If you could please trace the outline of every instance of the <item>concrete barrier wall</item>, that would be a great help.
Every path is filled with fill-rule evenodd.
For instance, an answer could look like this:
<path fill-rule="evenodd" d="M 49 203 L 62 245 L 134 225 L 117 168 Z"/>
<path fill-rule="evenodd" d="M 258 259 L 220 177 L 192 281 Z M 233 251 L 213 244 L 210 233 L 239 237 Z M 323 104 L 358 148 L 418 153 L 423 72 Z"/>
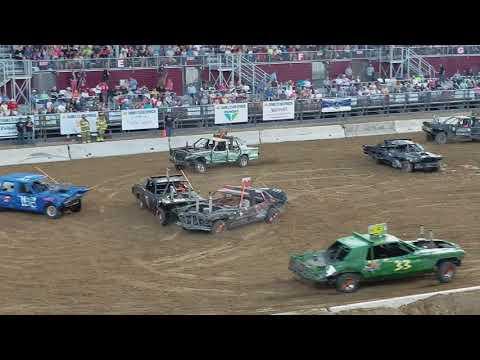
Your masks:
<path fill-rule="evenodd" d="M 99 143 L 79 144 L 75 144 L 69 145 L 70 149 L 70 154 L 72 159 L 81 159 L 97 157 L 119 156 L 155 152 L 169 151 L 167 138 L 154 138 L 152 139 L 146 139 L 124 140 Z"/>
<path fill-rule="evenodd" d="M 345 137 L 369 136 L 376 135 L 391 134 L 395 133 L 395 121 L 387 121 L 385 122 L 377 122 L 354 124 L 348 124 L 344 125 L 345 133 Z"/>
<path fill-rule="evenodd" d="M 319 140 L 324 139 L 336 139 L 345 137 L 344 129 L 339 125 L 331 125 L 329 126 L 321 126 L 297 128 L 271 129 L 261 131 L 261 135 L 262 143 L 273 143 L 293 141 Z"/>
<path fill-rule="evenodd" d="M 394 121 L 395 132 L 397 133 L 401 133 L 418 132 L 422 131 L 422 124 L 424 120 L 420 119 L 417 119 L 413 120 Z"/>
<path fill-rule="evenodd" d="M 66 161 L 71 159 L 69 155 L 67 146 L 62 145 L 60 146 L 52 146 L 28 148 L 16 149 L 9 149 L 0 151 L 0 166 L 41 163 L 46 162 Z"/>

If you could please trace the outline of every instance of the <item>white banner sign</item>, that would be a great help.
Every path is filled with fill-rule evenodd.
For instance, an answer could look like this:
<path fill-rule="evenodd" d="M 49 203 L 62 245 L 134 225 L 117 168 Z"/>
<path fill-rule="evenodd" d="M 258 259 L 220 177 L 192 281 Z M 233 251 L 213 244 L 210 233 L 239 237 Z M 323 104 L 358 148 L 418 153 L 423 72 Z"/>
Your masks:
<path fill-rule="evenodd" d="M 263 102 L 263 120 L 266 121 L 273 120 L 290 119 L 294 119 L 295 105 L 294 100 L 288 100 L 284 101 L 267 101 Z"/>
<path fill-rule="evenodd" d="M 96 124 L 98 112 L 79 112 L 75 113 L 60 113 L 60 131 L 62 135 L 80 134 L 80 123 L 82 116 L 85 116 L 90 125 L 90 133 L 96 132 Z"/>
<path fill-rule="evenodd" d="M 324 112 L 338 112 L 351 111 L 351 99 L 349 98 L 325 98 L 323 99 L 322 100 L 322 107 L 321 111 Z"/>
<path fill-rule="evenodd" d="M 248 103 L 233 103 L 231 104 L 215 104 L 215 124 L 222 124 L 241 123 L 248 122 Z"/>
<path fill-rule="evenodd" d="M 28 116 L 9 116 L 5 117 L 0 117 L 0 138 L 10 138 L 17 137 L 17 131 L 16 124 L 20 119 L 24 121 L 25 123 L 28 119 Z M 33 122 L 33 117 L 32 120 Z"/>
<path fill-rule="evenodd" d="M 121 114 L 122 122 L 122 130 L 128 130 L 151 129 L 155 129 L 159 128 L 158 117 L 158 108 L 153 108 L 151 109 L 125 110 L 122 110 Z"/>

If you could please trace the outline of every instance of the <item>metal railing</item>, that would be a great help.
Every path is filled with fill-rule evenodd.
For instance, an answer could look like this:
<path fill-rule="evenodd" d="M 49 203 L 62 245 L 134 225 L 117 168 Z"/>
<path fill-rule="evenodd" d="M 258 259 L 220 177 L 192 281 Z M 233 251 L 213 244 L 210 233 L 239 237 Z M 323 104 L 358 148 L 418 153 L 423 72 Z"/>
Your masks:
<path fill-rule="evenodd" d="M 398 93 L 387 95 L 376 95 L 351 97 L 351 111 L 330 113 L 322 112 L 322 104 L 321 99 L 316 100 L 308 99 L 295 101 L 295 112 L 294 119 L 288 120 L 263 121 L 262 102 L 248 102 L 248 124 L 235 124 L 231 127 L 254 126 L 258 124 L 267 123 L 295 121 L 315 123 L 325 121 L 331 121 L 336 118 L 348 119 L 358 116 L 381 115 L 396 113 L 401 113 L 425 111 L 438 111 L 449 110 L 468 111 L 475 108 L 480 108 L 480 91 L 470 90 L 442 90 L 425 92 L 405 93 Z M 159 108 L 159 128 L 163 129 L 166 114 L 176 119 L 175 128 L 207 128 L 216 126 L 214 118 L 214 105 L 197 105 L 195 106 L 171 107 Z M 34 115 L 37 132 L 43 136 L 42 140 L 61 137 L 60 132 L 60 114 L 45 114 L 41 115 Z M 123 133 L 120 111 L 109 111 L 108 118 L 110 135 Z M 0 117 L 0 125 L 9 119 Z"/>

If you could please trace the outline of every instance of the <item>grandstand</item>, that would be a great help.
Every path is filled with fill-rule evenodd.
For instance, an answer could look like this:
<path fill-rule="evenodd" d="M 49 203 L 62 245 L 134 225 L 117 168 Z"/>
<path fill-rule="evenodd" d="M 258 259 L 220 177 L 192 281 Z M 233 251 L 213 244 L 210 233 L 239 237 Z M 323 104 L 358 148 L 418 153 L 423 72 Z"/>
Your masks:
<path fill-rule="evenodd" d="M 460 109 L 477 107 L 480 100 L 480 80 L 477 76 L 480 69 L 480 45 L 421 46 L 333 45 L 20 45 L 0 46 L 0 74 L 1 116 L 34 115 L 38 121 L 40 116 L 47 115 L 56 120 L 51 122 L 54 126 L 46 132 L 52 136 L 59 136 L 59 113 L 105 110 L 112 112 L 110 122 L 111 130 L 121 132 L 117 112 L 131 109 L 158 108 L 160 124 L 168 112 L 176 115 L 178 127 L 195 127 L 213 124 L 213 105 L 218 104 L 248 102 L 250 111 L 248 121 L 254 123 L 261 121 L 262 101 L 295 100 L 295 119 L 317 118 L 438 109 Z M 351 111 L 331 114 L 322 112 L 322 98 L 350 99 Z M 13 102 L 15 110 L 9 112 L 7 104 Z"/>

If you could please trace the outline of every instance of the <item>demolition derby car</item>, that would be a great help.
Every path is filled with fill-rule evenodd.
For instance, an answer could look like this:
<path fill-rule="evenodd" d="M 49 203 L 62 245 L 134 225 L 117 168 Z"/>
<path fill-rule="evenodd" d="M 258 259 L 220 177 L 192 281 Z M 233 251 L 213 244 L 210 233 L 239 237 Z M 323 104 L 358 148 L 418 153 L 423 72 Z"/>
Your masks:
<path fill-rule="evenodd" d="M 444 283 L 450 282 L 454 277 L 457 266 L 460 266 L 465 253 L 458 245 L 444 240 L 434 239 L 431 231 L 428 239 L 423 236 L 423 229 L 420 238 L 414 241 L 403 241 L 392 235 L 386 234 L 387 228 L 385 224 L 377 224 L 369 227 L 368 234 L 355 233 L 351 236 L 340 238 L 326 250 L 309 252 L 299 255 L 292 255 L 290 259 L 289 268 L 296 276 L 304 280 L 335 285 L 339 292 L 350 293 L 356 291 L 362 281 L 395 279 L 423 273 L 435 272 L 439 282 Z"/>
<path fill-rule="evenodd" d="M 473 113 L 469 116 L 453 116 L 440 120 L 437 116 L 431 122 L 425 121 L 423 124 L 422 129 L 426 134 L 427 141 L 434 141 L 438 144 L 445 144 L 450 141 L 465 141 L 480 140 L 480 118 L 475 114 Z"/>
<path fill-rule="evenodd" d="M 440 167 L 441 155 L 426 152 L 424 148 L 419 144 L 412 142 L 411 139 L 387 139 L 383 143 L 375 145 L 363 145 L 363 152 L 374 159 L 379 163 L 385 163 L 395 168 L 399 168 L 406 172 L 411 172 L 418 169 L 437 171 Z"/>
<path fill-rule="evenodd" d="M 180 206 L 184 206 L 191 203 L 195 203 L 196 199 L 202 200 L 195 191 L 186 177 L 180 174 L 170 175 L 148 177 L 143 183 L 134 185 L 131 190 L 138 202 L 140 209 L 147 209 L 154 214 L 162 225 L 166 225 L 169 219 L 176 214 L 172 211 Z"/>
<path fill-rule="evenodd" d="M 174 163 L 177 169 L 187 167 L 191 167 L 201 174 L 207 172 L 207 167 L 212 166 L 226 164 L 237 164 L 241 167 L 247 166 L 250 161 L 259 159 L 259 147 L 248 147 L 243 140 L 233 136 L 228 136 L 224 133 L 215 134 L 212 138 L 201 138 L 195 142 L 190 147 L 187 142 L 185 147 L 170 149 L 170 161 Z"/>
<path fill-rule="evenodd" d="M 195 204 L 178 209 L 178 220 L 177 224 L 187 230 L 196 230 L 207 231 L 213 233 L 219 233 L 231 228 L 259 221 L 264 221 L 268 223 L 273 223 L 278 219 L 281 210 L 287 202 L 287 196 L 282 190 L 273 188 L 257 188 L 238 186 L 226 186 L 209 196 L 209 201 L 197 201 Z"/>
<path fill-rule="evenodd" d="M 47 182 L 47 176 L 41 174 L 31 173 L 12 173 L 0 177 L 0 210 L 6 209 L 24 211 L 45 214 L 47 217 L 55 219 L 61 217 L 66 211 L 79 212 L 82 207 L 82 198 L 89 188 L 77 186 Z"/>

